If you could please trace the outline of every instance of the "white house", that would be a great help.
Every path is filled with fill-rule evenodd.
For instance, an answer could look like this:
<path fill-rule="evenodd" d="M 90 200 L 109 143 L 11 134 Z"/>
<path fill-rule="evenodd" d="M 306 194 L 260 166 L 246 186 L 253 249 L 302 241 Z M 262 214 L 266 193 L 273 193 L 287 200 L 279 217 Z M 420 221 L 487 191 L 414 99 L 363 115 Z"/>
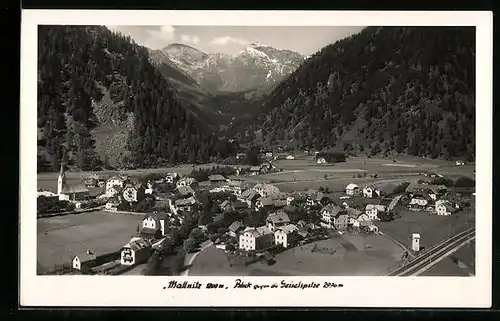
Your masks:
<path fill-rule="evenodd" d="M 196 204 L 196 201 L 193 196 L 188 198 L 184 199 L 178 199 L 175 201 L 175 205 L 178 210 L 185 211 L 191 211 L 193 205 Z"/>
<path fill-rule="evenodd" d="M 363 188 L 363 196 L 367 198 L 381 197 L 381 191 L 378 189 L 372 186 L 367 186 Z"/>
<path fill-rule="evenodd" d="M 107 203 L 105 205 L 105 209 L 109 211 L 116 211 L 120 203 L 118 198 L 117 197 L 113 197 L 113 198 L 108 199 Z"/>
<path fill-rule="evenodd" d="M 262 226 L 257 228 L 248 227 L 240 234 L 239 239 L 239 249 L 247 251 L 259 251 L 270 247 L 273 245 L 274 237 L 274 233 L 266 226 Z"/>
<path fill-rule="evenodd" d="M 286 202 L 287 206 L 290 206 L 293 201 L 294 201 L 294 197 L 290 196 L 289 195 L 286 199 Z"/>
<path fill-rule="evenodd" d="M 166 177 L 165 178 L 165 182 L 170 184 L 174 183 L 174 181 L 178 178 L 178 174 L 175 172 L 171 173 L 167 173 Z"/>
<path fill-rule="evenodd" d="M 326 159 L 323 157 L 321 157 L 317 159 L 317 164 L 324 164 L 326 163 Z"/>
<path fill-rule="evenodd" d="M 365 212 L 370 220 L 378 220 L 378 214 L 387 210 L 386 206 L 383 205 L 367 204 L 365 208 Z"/>
<path fill-rule="evenodd" d="M 88 267 L 89 268 L 93 266 L 96 260 L 96 257 L 93 252 L 94 251 L 88 250 L 87 251 L 74 255 L 72 261 L 72 266 L 74 269 L 81 270 L 84 268 Z"/>
<path fill-rule="evenodd" d="M 453 206 L 453 205 L 450 201 L 444 200 L 439 200 L 441 201 L 437 201 L 435 205 L 435 210 L 437 215 L 445 215 L 443 216 L 451 215 L 458 211 L 458 210 L 457 206 Z"/>
<path fill-rule="evenodd" d="M 420 249 L 420 234 L 418 233 L 413 233 L 412 236 L 412 250 L 416 252 L 418 252 Z"/>
<path fill-rule="evenodd" d="M 177 188 L 181 186 L 191 186 L 195 181 L 195 179 L 190 177 L 183 177 L 176 182 L 176 186 Z"/>
<path fill-rule="evenodd" d="M 463 166 L 465 164 L 464 161 L 458 160 L 457 160 L 455 164 L 457 166 Z"/>
<path fill-rule="evenodd" d="M 298 227 L 292 224 L 288 224 L 277 228 L 274 233 L 275 244 L 277 245 L 281 245 L 285 248 L 289 247 L 294 245 L 296 241 L 298 241 Z"/>
<path fill-rule="evenodd" d="M 353 183 L 351 183 L 347 185 L 346 190 L 346 194 L 351 196 L 358 195 L 359 193 L 359 186 Z"/>
<path fill-rule="evenodd" d="M 414 210 L 422 210 L 429 207 L 430 203 L 431 200 L 432 202 L 432 198 L 427 194 L 423 193 L 419 194 L 415 194 L 411 199 L 409 204 L 408 205 L 409 209 Z"/>
<path fill-rule="evenodd" d="M 125 181 L 123 177 L 117 176 L 112 176 L 106 181 L 105 186 L 106 193 L 108 196 L 112 196 L 117 194 L 123 187 L 125 183 Z"/>
<path fill-rule="evenodd" d="M 362 213 L 364 214 L 359 215 L 355 221 L 353 223 L 353 227 L 359 227 L 357 228 L 364 227 L 370 227 L 368 226 L 372 225 L 372 221 L 366 213 Z"/>
<path fill-rule="evenodd" d="M 288 160 L 293 160 L 296 158 L 292 155 L 289 155 L 285 158 Z"/>
<path fill-rule="evenodd" d="M 141 237 L 149 238 L 159 238 L 163 237 L 166 233 L 166 222 L 169 216 L 165 213 L 153 212 L 155 213 L 149 213 L 143 218 L 142 222 L 142 226 L 140 230 Z"/>
<path fill-rule="evenodd" d="M 321 225 L 324 227 L 329 228 L 333 228 L 335 224 L 335 220 L 338 215 L 345 212 L 345 210 L 338 206 L 332 205 L 334 204 L 330 204 L 326 206 L 320 211 L 321 217 Z"/>
<path fill-rule="evenodd" d="M 124 186 L 122 191 L 122 195 L 125 201 L 132 203 L 133 202 L 138 202 L 145 198 L 145 190 L 143 186 L 138 184 L 135 184 L 129 183 Z"/>
<path fill-rule="evenodd" d="M 121 264 L 130 266 L 142 263 L 145 263 L 148 259 L 151 253 L 151 243 L 144 239 L 137 237 L 133 237 L 121 250 Z"/>

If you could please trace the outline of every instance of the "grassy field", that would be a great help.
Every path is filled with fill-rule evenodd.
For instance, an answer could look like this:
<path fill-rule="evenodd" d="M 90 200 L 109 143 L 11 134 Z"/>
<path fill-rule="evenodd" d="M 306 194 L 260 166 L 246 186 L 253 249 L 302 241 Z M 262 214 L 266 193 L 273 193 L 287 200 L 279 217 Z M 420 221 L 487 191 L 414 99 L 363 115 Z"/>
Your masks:
<path fill-rule="evenodd" d="M 328 275 L 361 276 L 370 276 L 382 274 L 393 266 L 400 260 L 403 253 L 402 249 L 396 245 L 390 240 L 380 235 L 370 235 L 366 237 L 358 235 L 344 235 L 322 240 L 299 247 L 292 248 L 276 255 L 276 263 L 270 266 L 263 263 L 254 263 L 246 267 L 230 267 L 227 259 L 223 251 L 217 249 L 213 246 L 202 252 L 195 259 L 189 272 L 189 276 L 214 276 L 251 275 L 271 276 L 276 275 L 287 276 L 324 276 Z M 333 254 L 320 251 L 310 252 L 315 246 L 319 249 L 334 250 Z"/>
<path fill-rule="evenodd" d="M 423 276 L 468 276 L 475 275 L 475 242 L 471 242 L 433 266 L 428 270 L 421 274 Z"/>
<path fill-rule="evenodd" d="M 424 212 L 418 212 L 404 211 L 400 212 L 401 217 L 397 218 L 393 221 L 389 222 L 377 222 L 380 231 L 392 237 L 411 249 L 411 237 L 412 233 L 419 233 L 421 237 L 420 241 L 421 247 L 428 248 L 458 233 L 475 225 L 475 214 L 473 210 L 466 210 L 450 216 L 440 216 Z"/>
<path fill-rule="evenodd" d="M 135 235 L 137 225 L 141 220 L 142 216 L 112 214 L 104 212 L 90 212 L 81 214 L 39 219 L 37 221 L 37 260 L 40 267 L 44 270 L 52 269 L 55 264 L 64 264 L 71 263 L 72 258 L 75 253 L 85 251 L 89 249 L 93 250 L 96 254 L 100 253 L 104 254 L 118 250 L 129 241 L 131 237 Z"/>

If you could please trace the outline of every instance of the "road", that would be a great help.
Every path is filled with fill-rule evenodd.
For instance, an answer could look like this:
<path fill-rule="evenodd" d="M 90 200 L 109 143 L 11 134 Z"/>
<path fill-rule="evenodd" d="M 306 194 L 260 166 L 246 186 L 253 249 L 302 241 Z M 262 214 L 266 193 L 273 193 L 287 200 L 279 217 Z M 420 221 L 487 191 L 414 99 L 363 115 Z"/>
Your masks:
<path fill-rule="evenodd" d="M 202 243 L 199 251 L 195 253 L 190 253 L 186 254 L 185 259 L 184 266 L 187 267 L 185 270 L 180 273 L 180 276 L 188 276 L 189 272 L 189 268 L 193 262 L 197 255 L 212 245 L 213 245 L 213 242 L 211 241 L 207 241 L 203 243 Z"/>
<path fill-rule="evenodd" d="M 389 273 L 388 276 L 416 276 L 421 274 L 469 242 L 473 241 L 475 238 L 475 227 L 474 227 L 460 233 L 444 241 L 412 260 L 407 264 Z"/>

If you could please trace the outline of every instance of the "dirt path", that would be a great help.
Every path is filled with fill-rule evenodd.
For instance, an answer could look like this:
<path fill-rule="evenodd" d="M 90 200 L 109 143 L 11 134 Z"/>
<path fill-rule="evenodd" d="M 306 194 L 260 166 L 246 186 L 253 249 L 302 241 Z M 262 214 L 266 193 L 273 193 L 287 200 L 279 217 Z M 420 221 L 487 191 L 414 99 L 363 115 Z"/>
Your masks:
<path fill-rule="evenodd" d="M 188 268 L 181 272 L 180 276 L 188 276 L 189 272 L 189 266 L 191 266 L 195 259 L 198 254 L 199 254 L 212 245 L 213 245 L 213 242 L 211 241 L 205 241 L 205 242 L 201 244 L 201 246 L 200 251 L 199 251 L 195 253 L 190 253 L 186 254 L 184 262 L 184 266 L 187 266 Z"/>

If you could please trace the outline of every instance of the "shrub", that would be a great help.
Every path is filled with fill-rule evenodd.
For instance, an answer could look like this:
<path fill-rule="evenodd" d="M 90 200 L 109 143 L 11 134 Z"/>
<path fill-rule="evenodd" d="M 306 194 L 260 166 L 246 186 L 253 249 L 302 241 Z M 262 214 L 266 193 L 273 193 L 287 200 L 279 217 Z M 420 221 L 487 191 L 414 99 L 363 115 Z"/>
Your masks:
<path fill-rule="evenodd" d="M 475 180 L 472 179 L 464 176 L 459 178 L 455 181 L 455 187 L 474 187 L 475 185 Z"/>
<path fill-rule="evenodd" d="M 130 211 L 130 206 L 128 202 L 124 201 L 123 201 L 117 206 L 117 210 L 120 211 Z"/>
<path fill-rule="evenodd" d="M 75 209 L 75 205 L 68 201 L 61 201 L 57 198 L 51 197 L 39 196 L 37 199 L 37 213 L 52 213 L 59 212 L 70 211 Z"/>
<path fill-rule="evenodd" d="M 447 187 L 452 187 L 454 184 L 453 180 L 448 178 L 440 177 L 436 178 L 434 178 L 431 182 L 431 184 L 438 185 L 443 185 Z"/>

